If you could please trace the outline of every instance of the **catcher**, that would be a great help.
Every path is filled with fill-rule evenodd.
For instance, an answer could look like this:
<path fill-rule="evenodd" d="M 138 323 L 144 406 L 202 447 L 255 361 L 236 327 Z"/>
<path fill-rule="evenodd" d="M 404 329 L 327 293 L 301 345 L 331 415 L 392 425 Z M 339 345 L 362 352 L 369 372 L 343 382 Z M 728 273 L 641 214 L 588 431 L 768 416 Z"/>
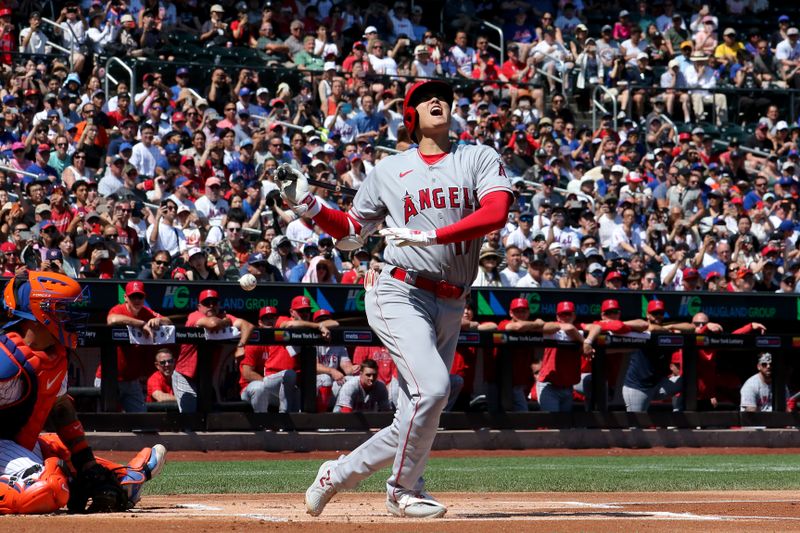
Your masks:
<path fill-rule="evenodd" d="M 165 461 L 166 449 L 161 445 L 143 449 L 125 466 L 95 457 L 88 443 L 71 398 L 67 394 L 67 354 L 77 346 L 76 328 L 82 317 L 69 308 L 81 299 L 81 287 L 75 280 L 58 273 L 20 270 L 4 289 L 4 308 L 10 320 L 0 330 L 0 514 L 26 514 L 54 512 L 65 505 L 74 513 L 123 511 L 138 503 L 143 483 L 159 473 Z M 56 434 L 39 434 L 47 420 L 56 430 Z"/>

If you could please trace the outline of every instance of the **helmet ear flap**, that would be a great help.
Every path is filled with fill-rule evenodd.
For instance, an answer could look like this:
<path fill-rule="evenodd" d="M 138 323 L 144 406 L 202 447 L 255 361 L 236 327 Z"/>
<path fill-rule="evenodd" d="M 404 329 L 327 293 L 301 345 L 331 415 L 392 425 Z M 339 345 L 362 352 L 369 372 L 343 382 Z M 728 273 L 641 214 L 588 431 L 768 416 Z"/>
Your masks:
<path fill-rule="evenodd" d="M 414 135 L 414 131 L 417 126 L 417 117 L 418 117 L 416 109 L 412 107 L 409 107 L 405 109 L 403 117 L 404 123 L 407 131 L 412 140 L 416 140 L 416 136 Z"/>

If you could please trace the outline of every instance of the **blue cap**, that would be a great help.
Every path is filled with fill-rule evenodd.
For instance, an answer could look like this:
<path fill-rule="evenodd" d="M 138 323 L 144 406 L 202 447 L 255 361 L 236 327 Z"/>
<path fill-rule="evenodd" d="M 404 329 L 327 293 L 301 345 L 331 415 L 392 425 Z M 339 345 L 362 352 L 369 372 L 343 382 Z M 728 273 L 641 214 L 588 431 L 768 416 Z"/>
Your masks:
<path fill-rule="evenodd" d="M 54 116 L 59 116 L 58 110 L 52 109 L 47 112 L 47 117 L 50 118 Z"/>
<path fill-rule="evenodd" d="M 778 180 L 778 184 L 782 186 L 786 186 L 790 185 L 794 183 L 794 181 L 793 177 L 789 176 L 780 176 L 782 177 Z"/>
<path fill-rule="evenodd" d="M 244 138 L 239 144 L 239 147 L 251 146 L 254 144 L 253 143 L 252 139 L 248 138 Z"/>
<path fill-rule="evenodd" d="M 62 252 L 58 249 L 48 249 L 46 255 L 46 260 L 50 261 L 57 260 L 62 260 L 63 258 Z"/>
<path fill-rule="evenodd" d="M 713 163 L 713 162 L 709 164 L 708 167 L 709 170 L 714 170 L 719 168 L 719 166 L 717 163 Z"/>
<path fill-rule="evenodd" d="M 796 150 L 790 150 L 787 155 L 787 157 L 795 157 L 799 155 L 798 151 Z"/>
<path fill-rule="evenodd" d="M 78 74 L 73 72 L 68 75 L 64 82 L 64 86 L 70 82 L 74 82 L 78 84 L 79 86 L 81 83 L 80 79 L 78 75 Z"/>
<path fill-rule="evenodd" d="M 459 100 L 457 102 L 458 107 L 467 106 L 471 105 L 470 104 L 470 102 L 467 98 L 461 97 L 463 98 L 459 98 Z"/>
<path fill-rule="evenodd" d="M 177 177 L 174 183 L 174 184 L 176 188 L 181 186 L 190 181 L 189 179 L 184 176 L 180 176 L 178 177 Z"/>
<path fill-rule="evenodd" d="M 779 24 L 781 22 L 786 22 L 790 21 L 790 17 L 786 15 L 781 15 L 782 16 L 779 16 L 778 20 Z"/>
<path fill-rule="evenodd" d="M 5 105 L 16 100 L 16 96 L 12 94 L 8 94 L 2 98 L 2 103 Z"/>
<path fill-rule="evenodd" d="M 166 155 L 178 154 L 180 150 L 178 145 L 173 143 L 171 143 L 166 145 L 165 150 Z"/>
<path fill-rule="evenodd" d="M 241 96 L 246 96 L 251 94 L 251 93 L 250 89 L 246 87 L 243 87 L 240 89 L 238 94 Z"/>
<path fill-rule="evenodd" d="M 189 69 L 185 67 L 180 67 L 176 72 L 176 76 L 181 76 L 190 74 L 189 73 Z"/>
<path fill-rule="evenodd" d="M 121 152 L 127 150 L 131 150 L 133 146 L 131 143 L 127 142 L 124 142 L 120 145 L 119 150 Z"/>
<path fill-rule="evenodd" d="M 793 231 L 794 229 L 794 224 L 792 221 L 788 220 L 783 220 L 776 230 L 781 231 Z"/>
<path fill-rule="evenodd" d="M 248 260 L 248 264 L 266 263 L 267 261 L 263 254 L 261 253 L 254 253 L 249 255 Z"/>

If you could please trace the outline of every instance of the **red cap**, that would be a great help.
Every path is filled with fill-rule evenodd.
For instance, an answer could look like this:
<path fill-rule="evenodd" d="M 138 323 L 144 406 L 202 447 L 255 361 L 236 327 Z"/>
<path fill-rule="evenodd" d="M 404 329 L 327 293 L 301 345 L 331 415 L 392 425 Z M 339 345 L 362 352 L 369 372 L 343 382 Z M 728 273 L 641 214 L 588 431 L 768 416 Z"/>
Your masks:
<path fill-rule="evenodd" d="M 707 274 L 705 278 L 705 282 L 709 282 L 713 279 L 718 278 L 722 278 L 722 275 L 718 272 L 714 271 L 712 271 Z"/>
<path fill-rule="evenodd" d="M 653 300 L 648 303 L 647 310 L 648 313 L 651 313 L 655 311 L 664 311 L 665 307 L 664 302 L 660 300 Z"/>
<path fill-rule="evenodd" d="M 187 272 L 184 268 L 178 267 L 173 270 L 171 274 L 171 279 L 175 279 L 180 275 L 184 276 L 183 277 L 182 279 L 186 279 L 187 273 Z"/>
<path fill-rule="evenodd" d="M 221 186 L 221 182 L 219 178 L 218 178 L 214 176 L 207 178 L 205 185 L 206 188 L 216 185 Z"/>
<path fill-rule="evenodd" d="M 679 134 L 679 140 L 680 142 L 685 141 L 690 141 L 691 139 L 691 134 L 687 132 L 684 132 Z"/>
<path fill-rule="evenodd" d="M 191 156 L 186 155 L 181 158 L 181 164 L 185 164 L 190 161 L 194 161 L 193 157 Z"/>
<path fill-rule="evenodd" d="M 331 312 L 325 309 L 319 309 L 318 311 L 313 314 L 313 321 L 317 322 L 321 319 L 323 319 L 328 316 L 331 316 Z"/>
<path fill-rule="evenodd" d="M 684 269 L 683 268 L 682 275 L 684 279 L 686 279 L 699 278 L 699 274 L 697 270 L 693 268 L 688 267 Z"/>
<path fill-rule="evenodd" d="M 292 310 L 307 309 L 311 309 L 311 303 L 308 297 L 304 296 L 305 295 L 295 296 L 292 300 L 290 308 Z"/>
<path fill-rule="evenodd" d="M 42 152 L 46 151 L 49 152 L 51 149 L 50 145 L 45 143 L 43 143 L 38 145 L 38 152 Z"/>
<path fill-rule="evenodd" d="M 202 302 L 210 298 L 218 299 L 219 297 L 218 292 L 212 289 L 208 289 L 203 291 L 202 291 L 199 296 L 199 302 L 203 303 Z"/>
<path fill-rule="evenodd" d="M 620 310 L 620 306 L 618 301 L 614 299 L 607 299 L 602 302 L 601 308 L 601 312 L 604 313 L 608 311 L 615 310 Z"/>
<path fill-rule="evenodd" d="M 277 309 L 271 306 L 267 306 L 262 308 L 259 312 L 259 318 L 260 318 L 266 315 L 277 315 L 278 313 Z"/>
<path fill-rule="evenodd" d="M 144 284 L 142 281 L 132 281 L 127 283 L 125 289 L 125 293 L 128 297 L 133 294 L 139 294 L 146 295 Z"/>
<path fill-rule="evenodd" d="M 0 8 L 0 17 L 5 16 L 11 16 L 12 14 L 12 10 L 9 8 Z"/>
<path fill-rule="evenodd" d="M 570 313 L 575 313 L 575 308 L 574 303 L 569 301 L 563 301 L 558 303 L 556 311 L 557 314 Z"/>
<path fill-rule="evenodd" d="M 765 257 L 766 256 L 771 253 L 779 253 L 779 251 L 777 248 L 770 246 L 765 246 L 761 251 L 761 255 Z"/>
<path fill-rule="evenodd" d="M 185 116 L 182 112 L 178 111 L 172 114 L 172 121 L 173 123 L 178 122 L 185 122 L 186 120 Z"/>
<path fill-rule="evenodd" d="M 523 298 L 514 298 L 510 304 L 509 311 L 513 311 L 513 310 L 522 308 L 529 309 L 529 303 L 527 299 Z"/>
<path fill-rule="evenodd" d="M 738 279 L 742 279 L 746 277 L 748 275 L 753 275 L 753 272 L 748 268 L 740 268 L 737 273 L 737 277 Z"/>
<path fill-rule="evenodd" d="M 737 205 L 742 205 L 743 203 L 743 201 L 741 197 L 734 197 L 731 199 L 731 203 Z"/>
<path fill-rule="evenodd" d="M 0 245 L 0 250 L 4 253 L 12 253 L 17 251 L 17 248 L 15 244 L 11 242 L 5 242 L 1 244 Z"/>
<path fill-rule="evenodd" d="M 612 270 L 606 277 L 606 281 L 608 281 L 618 279 L 623 279 L 623 278 L 622 274 L 618 271 L 616 270 Z"/>

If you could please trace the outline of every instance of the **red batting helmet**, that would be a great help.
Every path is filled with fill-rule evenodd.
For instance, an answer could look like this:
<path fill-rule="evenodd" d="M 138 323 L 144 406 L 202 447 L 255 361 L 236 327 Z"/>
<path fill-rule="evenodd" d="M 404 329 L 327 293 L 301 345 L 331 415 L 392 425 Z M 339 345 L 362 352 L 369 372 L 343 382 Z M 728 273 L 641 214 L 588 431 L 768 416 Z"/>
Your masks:
<path fill-rule="evenodd" d="M 404 102 L 403 113 L 404 126 L 413 140 L 418 140 L 414 134 L 416 128 L 418 123 L 418 114 L 415 107 L 421 102 L 426 101 L 427 97 L 435 95 L 451 107 L 453 100 L 453 91 L 451 86 L 446 82 L 439 80 L 423 80 L 416 83 L 407 91 Z"/>

